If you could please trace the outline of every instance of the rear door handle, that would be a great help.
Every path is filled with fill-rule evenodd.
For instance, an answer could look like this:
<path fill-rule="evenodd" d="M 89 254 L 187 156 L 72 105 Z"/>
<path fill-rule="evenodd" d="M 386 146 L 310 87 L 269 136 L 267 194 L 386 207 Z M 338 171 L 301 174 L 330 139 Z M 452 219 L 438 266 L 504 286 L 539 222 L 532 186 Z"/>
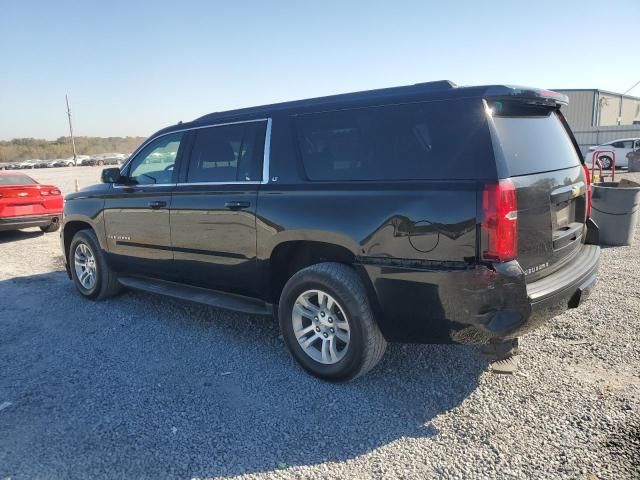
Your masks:
<path fill-rule="evenodd" d="M 153 209 L 159 209 L 166 206 L 168 204 L 164 201 L 150 201 L 148 204 L 149 207 Z"/>
<path fill-rule="evenodd" d="M 225 203 L 225 207 L 229 209 L 242 209 L 250 207 L 250 202 L 246 201 L 229 201 Z"/>

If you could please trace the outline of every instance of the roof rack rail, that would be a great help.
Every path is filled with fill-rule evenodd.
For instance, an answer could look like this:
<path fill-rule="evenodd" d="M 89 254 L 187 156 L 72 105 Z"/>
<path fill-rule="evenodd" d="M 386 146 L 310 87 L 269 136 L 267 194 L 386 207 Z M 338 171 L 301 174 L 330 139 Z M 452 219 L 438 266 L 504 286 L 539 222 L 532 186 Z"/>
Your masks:
<path fill-rule="evenodd" d="M 300 107 L 325 104 L 333 102 L 361 100 L 366 99 L 379 99 L 394 95 L 410 94 L 415 95 L 445 92 L 458 88 L 456 84 L 448 80 L 440 80 L 431 82 L 417 83 L 412 85 L 408 85 L 361 91 L 337 94 L 319 97 L 283 102 L 272 104 L 219 112 L 215 112 L 199 117 L 193 121 L 201 121 L 210 119 L 252 114 L 269 110 Z"/>
<path fill-rule="evenodd" d="M 423 82 L 412 85 L 418 87 L 429 87 L 434 90 L 447 90 L 457 88 L 457 84 L 449 80 L 437 80 L 439 81 Z"/>

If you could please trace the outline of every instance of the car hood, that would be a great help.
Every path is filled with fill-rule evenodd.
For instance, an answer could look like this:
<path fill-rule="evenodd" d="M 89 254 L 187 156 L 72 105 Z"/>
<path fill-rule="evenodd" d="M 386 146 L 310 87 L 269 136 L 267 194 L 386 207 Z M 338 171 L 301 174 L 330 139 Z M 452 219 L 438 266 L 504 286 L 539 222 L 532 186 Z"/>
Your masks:
<path fill-rule="evenodd" d="M 106 193 L 112 189 L 112 185 L 100 183 L 88 186 L 81 189 L 77 192 L 70 193 L 65 196 L 65 201 L 73 200 L 83 198 L 98 196 Z"/>

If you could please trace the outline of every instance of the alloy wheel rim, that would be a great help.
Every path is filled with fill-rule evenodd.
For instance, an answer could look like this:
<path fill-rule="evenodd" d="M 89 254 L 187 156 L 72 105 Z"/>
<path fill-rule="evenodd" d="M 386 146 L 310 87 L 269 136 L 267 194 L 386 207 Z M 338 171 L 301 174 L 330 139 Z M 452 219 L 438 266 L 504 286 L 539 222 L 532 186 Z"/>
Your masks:
<path fill-rule="evenodd" d="M 292 314 L 293 331 L 298 343 L 307 356 L 320 363 L 329 365 L 339 362 L 347 353 L 350 341 L 350 328 L 347 316 L 338 301 L 325 291 L 317 290 L 308 290 L 299 295 L 294 304 Z"/>
<path fill-rule="evenodd" d="M 97 278 L 97 267 L 94 254 L 90 248 L 85 243 L 79 243 L 75 249 L 74 258 L 74 264 L 76 275 L 83 288 L 90 290 L 95 286 Z"/>

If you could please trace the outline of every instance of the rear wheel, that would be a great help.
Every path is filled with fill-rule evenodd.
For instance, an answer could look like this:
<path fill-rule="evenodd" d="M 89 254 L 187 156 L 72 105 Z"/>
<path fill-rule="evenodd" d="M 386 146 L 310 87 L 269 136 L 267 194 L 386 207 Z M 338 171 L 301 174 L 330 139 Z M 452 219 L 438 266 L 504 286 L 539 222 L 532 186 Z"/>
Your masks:
<path fill-rule="evenodd" d="M 114 272 L 109 268 L 102 250 L 93 231 L 88 229 L 77 232 L 72 240 L 69 251 L 69 264 L 72 276 L 77 289 L 83 296 L 90 299 L 99 300 L 105 299 L 115 295 L 120 291 L 121 287 Z"/>
<path fill-rule="evenodd" d="M 601 163 L 603 169 L 607 170 L 611 169 L 613 162 L 611 157 L 607 156 L 601 156 L 603 157 L 599 157 L 599 159 Z"/>
<path fill-rule="evenodd" d="M 299 364 L 311 374 L 329 381 L 348 381 L 366 373 L 374 367 L 382 357 L 386 348 L 386 342 L 374 320 L 365 289 L 357 274 L 351 267 L 336 263 L 322 263 L 305 268 L 292 276 L 284 287 L 278 309 L 280 325 L 286 344 Z"/>

